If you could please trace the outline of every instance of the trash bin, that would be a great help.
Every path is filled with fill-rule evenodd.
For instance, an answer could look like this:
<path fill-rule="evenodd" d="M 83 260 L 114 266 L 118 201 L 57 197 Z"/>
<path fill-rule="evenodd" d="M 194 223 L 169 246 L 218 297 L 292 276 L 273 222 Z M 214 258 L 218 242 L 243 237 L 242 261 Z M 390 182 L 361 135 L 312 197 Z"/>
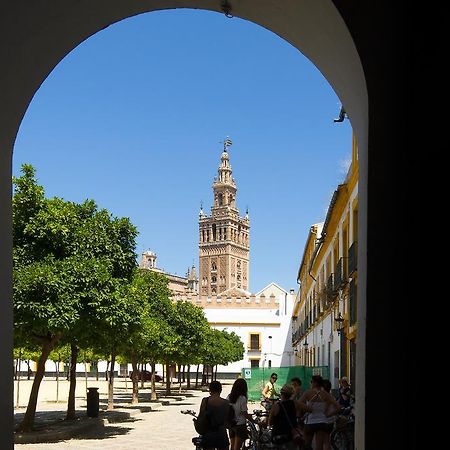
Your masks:
<path fill-rule="evenodd" d="M 89 389 L 88 387 L 87 400 L 87 416 L 92 417 L 98 417 L 99 413 L 99 396 L 98 389 L 100 388 L 94 387 L 90 387 Z"/>

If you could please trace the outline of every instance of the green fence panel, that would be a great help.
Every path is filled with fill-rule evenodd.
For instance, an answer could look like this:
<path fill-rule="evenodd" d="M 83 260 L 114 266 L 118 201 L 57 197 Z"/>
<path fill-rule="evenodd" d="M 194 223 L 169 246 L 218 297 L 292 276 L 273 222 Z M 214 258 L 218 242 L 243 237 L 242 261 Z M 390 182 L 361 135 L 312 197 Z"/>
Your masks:
<path fill-rule="evenodd" d="M 310 386 L 310 380 L 313 375 L 320 375 L 325 379 L 329 379 L 330 374 L 328 366 L 307 367 L 305 366 L 294 366 L 290 367 L 253 368 L 243 368 L 241 375 L 247 381 L 248 389 L 248 399 L 252 401 L 259 401 L 262 397 L 261 393 L 265 385 L 269 380 L 271 374 L 275 372 L 278 376 L 275 386 L 277 393 L 285 383 L 289 383 L 293 377 L 298 377 L 302 382 L 302 388 L 307 390 Z"/>

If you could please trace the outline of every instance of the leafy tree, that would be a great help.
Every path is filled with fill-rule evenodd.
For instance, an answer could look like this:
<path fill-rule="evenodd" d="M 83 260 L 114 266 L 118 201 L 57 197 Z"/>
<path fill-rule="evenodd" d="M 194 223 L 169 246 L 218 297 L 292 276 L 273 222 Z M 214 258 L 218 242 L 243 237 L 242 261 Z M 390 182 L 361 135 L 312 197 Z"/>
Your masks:
<path fill-rule="evenodd" d="M 131 274 L 135 264 L 134 253 L 136 230 L 127 219 L 115 219 L 105 210 L 99 210 L 93 200 L 78 204 L 58 198 L 45 199 L 43 187 L 37 185 L 34 169 L 26 164 L 22 169 L 22 176 L 14 180 L 15 190 L 13 198 L 14 278 L 15 331 L 19 338 L 41 345 L 41 352 L 26 413 L 19 429 L 24 432 L 33 428 L 39 387 L 44 373 L 45 363 L 51 351 L 63 336 L 75 352 L 79 342 L 86 342 L 89 332 L 97 321 L 101 321 L 96 306 L 101 305 L 100 311 L 106 311 L 105 303 L 114 298 L 121 283 Z M 72 375 L 67 417 L 74 416 L 74 385 L 76 378 Z M 93 318 L 92 322 L 85 322 L 89 318 Z"/>
<path fill-rule="evenodd" d="M 236 333 L 225 330 L 211 329 L 207 336 L 203 350 L 203 359 L 205 368 L 211 367 L 211 371 L 216 366 L 216 375 L 217 373 L 217 365 L 227 365 L 228 363 L 242 360 L 244 353 L 244 346 L 238 335 Z M 207 379 L 208 374 L 206 374 Z"/>
<path fill-rule="evenodd" d="M 27 378 L 29 381 L 32 373 L 30 365 L 30 361 L 37 362 L 40 355 L 38 347 L 34 346 L 24 343 L 24 345 L 19 347 L 15 347 L 13 351 L 13 356 L 16 361 L 16 370 L 15 368 L 16 376 L 20 371 L 20 362 L 25 361 L 27 365 L 28 370 L 27 371 Z"/>
<path fill-rule="evenodd" d="M 175 339 L 167 320 L 173 313 L 173 307 L 169 298 L 168 279 L 164 275 L 154 272 L 136 269 L 133 277 L 132 288 L 139 299 L 143 309 L 140 318 L 140 325 L 135 327 L 133 333 L 129 333 L 123 343 L 123 352 L 131 361 L 133 368 L 133 388 L 132 403 L 138 403 L 138 363 L 150 362 L 153 375 L 155 371 L 155 363 L 164 359 L 164 355 L 168 347 L 174 346 Z M 152 375 L 151 386 L 151 399 L 156 400 L 155 379 Z"/>
<path fill-rule="evenodd" d="M 176 351 L 174 357 L 179 366 L 185 364 L 189 365 L 195 361 L 197 356 L 200 352 L 205 342 L 210 331 L 210 327 L 202 309 L 191 303 L 184 301 L 179 301 L 174 304 L 174 316 L 171 324 L 178 338 Z M 181 376 L 180 381 L 181 384 Z"/>
<path fill-rule="evenodd" d="M 97 313 L 98 323 L 93 332 L 92 338 L 95 343 L 94 350 L 98 352 L 102 352 L 111 355 L 111 364 L 110 373 L 108 379 L 108 409 L 113 409 L 114 368 L 116 356 L 123 353 L 126 348 L 129 336 L 135 334 L 141 325 L 141 318 L 143 309 L 138 292 L 133 287 L 132 283 L 126 283 L 117 281 L 118 285 L 110 297 L 103 302 L 98 303 L 95 309 Z"/>

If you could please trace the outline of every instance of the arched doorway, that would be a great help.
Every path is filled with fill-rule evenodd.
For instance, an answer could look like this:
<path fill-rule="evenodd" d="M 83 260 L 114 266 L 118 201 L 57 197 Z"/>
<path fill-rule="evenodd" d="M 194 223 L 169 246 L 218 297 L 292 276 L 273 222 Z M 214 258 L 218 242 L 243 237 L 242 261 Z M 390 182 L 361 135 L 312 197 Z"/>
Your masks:
<path fill-rule="evenodd" d="M 3 344 L 0 357 L 2 361 L 9 362 L 12 339 L 11 280 L 11 210 L 10 206 L 11 184 L 11 154 L 16 134 L 23 116 L 35 92 L 46 77 L 62 58 L 85 39 L 111 24 L 137 14 L 161 9 L 184 8 L 204 9 L 221 12 L 221 3 L 204 0 L 154 0 L 123 2 L 119 0 L 99 1 L 95 2 L 67 0 L 53 4 L 43 1 L 36 1 L 31 4 L 13 4 L 1 18 L 6 22 L 1 26 L 5 52 L 3 60 L 7 69 L 0 77 L 3 95 L 1 116 L 2 132 L 0 139 L 0 259 L 0 280 L 1 298 L 6 299 L 1 306 L 1 340 Z M 327 79 L 341 99 L 350 118 L 360 149 L 360 249 L 359 262 L 361 281 L 365 280 L 366 260 L 367 190 L 368 98 L 363 68 L 355 44 L 345 23 L 335 6 L 330 0 L 297 2 L 292 1 L 281 3 L 275 0 L 230 1 L 232 14 L 260 25 L 274 32 L 297 48 L 315 64 Z M 6 437 L 12 429 L 11 409 L 12 405 L 11 380 L 6 371 L 0 385 L 1 408 L 3 412 L 1 434 Z M 365 365 L 364 352 L 358 352 L 358 408 L 359 412 L 358 441 L 364 443 L 364 396 Z M 366 285 L 362 281 L 359 285 L 361 304 L 365 304 Z M 364 349 L 365 330 L 362 325 L 359 340 L 359 348 Z M 359 323 L 365 323 L 365 309 L 360 307 Z"/>

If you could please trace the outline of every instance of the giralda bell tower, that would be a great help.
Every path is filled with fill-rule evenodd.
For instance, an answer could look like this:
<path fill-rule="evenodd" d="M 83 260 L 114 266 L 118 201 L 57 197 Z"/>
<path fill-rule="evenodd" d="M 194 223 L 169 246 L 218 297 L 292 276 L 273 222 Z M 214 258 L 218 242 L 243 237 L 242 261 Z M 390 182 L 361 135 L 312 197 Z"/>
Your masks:
<path fill-rule="evenodd" d="M 199 279 L 200 285 L 199 294 L 209 296 L 219 294 L 227 290 L 232 289 L 249 291 L 249 223 L 248 210 L 245 217 L 240 217 L 236 202 L 237 187 L 233 177 L 227 149 L 232 144 L 228 138 L 225 142 L 217 177 L 215 177 L 213 185 L 214 203 L 212 207 L 210 216 L 205 215 L 201 207 L 199 218 Z"/>

